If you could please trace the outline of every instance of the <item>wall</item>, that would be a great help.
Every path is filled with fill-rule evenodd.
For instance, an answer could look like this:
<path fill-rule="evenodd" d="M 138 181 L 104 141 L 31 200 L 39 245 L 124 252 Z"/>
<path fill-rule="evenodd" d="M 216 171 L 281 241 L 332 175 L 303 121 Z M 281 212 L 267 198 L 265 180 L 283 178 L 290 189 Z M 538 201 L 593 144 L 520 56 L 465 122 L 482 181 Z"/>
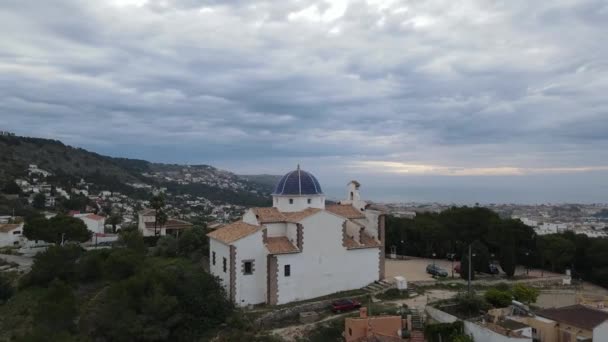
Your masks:
<path fill-rule="evenodd" d="M 259 223 L 257 219 L 255 214 L 252 209 L 248 209 L 243 216 L 242 219 L 243 222 L 248 223 L 254 225 L 258 225 Z"/>
<path fill-rule="evenodd" d="M 94 233 L 98 233 L 103 234 L 104 232 L 104 221 L 102 220 L 99 221 L 91 219 L 84 217 L 77 217 L 80 218 L 86 225 L 88 230 Z"/>
<path fill-rule="evenodd" d="M 263 237 L 262 230 L 234 242 L 236 249 L 236 291 L 235 300 L 237 305 L 244 306 L 251 304 L 266 303 L 267 287 L 267 267 L 266 250 L 262 241 Z M 245 275 L 243 271 L 243 260 L 253 260 L 253 273 L 249 275 Z"/>
<path fill-rule="evenodd" d="M 536 336 L 539 338 L 540 342 L 551 342 L 558 341 L 557 329 L 556 326 L 557 322 L 541 317 L 533 317 L 513 316 L 509 317 L 509 318 L 520 322 L 528 325 L 536 330 Z"/>
<path fill-rule="evenodd" d="M 290 212 L 299 211 L 303 210 L 307 208 L 314 208 L 325 209 L 325 196 L 313 195 L 308 196 L 306 195 L 293 195 L 291 196 L 273 196 L 273 206 L 277 208 L 282 212 Z M 293 204 L 289 204 L 289 199 L 293 199 Z M 311 205 L 306 201 L 311 198 Z"/>
<path fill-rule="evenodd" d="M 268 223 L 263 225 L 268 228 L 267 229 L 267 236 L 269 237 L 273 237 L 286 236 L 286 223 Z"/>
<path fill-rule="evenodd" d="M 608 342 L 608 321 L 605 321 L 605 322 L 596 327 L 593 332 L 593 341 L 596 342 Z"/>
<path fill-rule="evenodd" d="M 9 231 L 5 233 L 0 233 L 0 247 L 9 246 L 14 246 L 15 242 L 19 242 L 21 244 L 23 230 L 23 226 L 16 228 Z M 15 232 L 21 232 L 18 234 L 12 234 Z"/>
<path fill-rule="evenodd" d="M 458 321 L 458 318 L 446 312 L 437 309 L 430 306 L 426 306 L 425 310 L 428 316 L 438 323 L 452 323 Z"/>
<path fill-rule="evenodd" d="M 303 226 L 303 253 L 277 255 L 278 267 L 278 304 L 311 298 L 342 291 L 361 288 L 377 280 L 379 275 L 379 248 L 348 250 L 342 246 L 342 225 L 344 219 L 325 211 L 321 211 L 304 219 L 300 222 Z M 284 265 L 291 265 L 291 276 L 284 277 Z"/>
<path fill-rule="evenodd" d="M 226 291 L 226 294 L 229 294 L 229 290 L 230 280 L 229 275 L 230 255 L 228 246 L 210 237 L 209 242 L 210 243 L 209 248 L 210 252 L 209 257 L 209 267 L 210 273 L 220 278 L 222 284 Z M 223 270 L 222 258 L 226 258 L 227 262 L 227 269 L 225 273 Z M 214 251 L 216 254 L 216 262 L 214 266 L 212 257 Z"/>
<path fill-rule="evenodd" d="M 477 324 L 472 322 L 464 321 L 464 331 L 466 335 L 471 335 L 475 341 L 492 342 L 532 342 L 532 338 L 527 337 L 521 338 L 511 337 L 500 334 L 493 331 Z"/>

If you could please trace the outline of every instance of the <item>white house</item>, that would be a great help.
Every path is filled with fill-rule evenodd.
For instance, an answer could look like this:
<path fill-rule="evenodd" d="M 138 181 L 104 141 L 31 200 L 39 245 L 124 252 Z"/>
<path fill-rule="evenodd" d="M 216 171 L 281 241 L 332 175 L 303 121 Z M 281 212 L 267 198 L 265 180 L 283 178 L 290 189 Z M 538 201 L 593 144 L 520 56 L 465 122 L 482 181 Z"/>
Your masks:
<path fill-rule="evenodd" d="M 155 209 L 144 209 L 138 213 L 138 228 L 143 236 L 153 236 L 157 235 L 164 236 L 168 234 L 171 235 L 179 235 L 179 232 L 192 227 L 192 223 L 174 218 L 169 218 L 164 225 L 155 224 Z"/>
<path fill-rule="evenodd" d="M 23 222 L 18 224 L 0 224 L 0 247 L 11 246 L 17 246 L 21 244 L 25 238 L 23 235 Z"/>
<path fill-rule="evenodd" d="M 260 303 L 279 304 L 327 295 L 336 292 L 360 288 L 384 278 L 384 216 L 382 211 L 375 209 L 360 198 L 359 183 L 353 181 L 348 184 L 346 199 L 339 204 L 325 206 L 325 197 L 317 180 L 313 175 L 302 170 L 299 167 L 295 170 L 286 174 L 278 183 L 273 194 L 273 207 L 253 208 L 246 211 L 241 220 L 217 229 L 208 234 L 210 241 L 210 272 L 220 278 L 231 300 L 241 306 Z"/>
<path fill-rule="evenodd" d="M 104 234 L 105 217 L 90 213 L 84 213 L 82 214 L 74 214 L 73 216 L 82 220 L 86 225 L 88 230 L 96 234 Z"/>

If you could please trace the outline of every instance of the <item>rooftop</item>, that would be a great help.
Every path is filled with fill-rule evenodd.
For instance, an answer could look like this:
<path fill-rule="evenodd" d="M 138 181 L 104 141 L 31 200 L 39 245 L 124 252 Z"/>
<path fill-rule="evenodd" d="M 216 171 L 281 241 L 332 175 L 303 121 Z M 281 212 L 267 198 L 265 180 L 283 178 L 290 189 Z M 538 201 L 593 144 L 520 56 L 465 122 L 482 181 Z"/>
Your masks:
<path fill-rule="evenodd" d="M 349 204 L 338 204 L 334 205 L 330 205 L 326 206 L 326 210 L 331 212 L 337 215 L 350 219 L 354 219 L 365 218 L 365 214 L 358 210 Z"/>
<path fill-rule="evenodd" d="M 217 240 L 227 244 L 231 243 L 254 233 L 262 229 L 262 226 L 253 225 L 246 223 L 242 221 L 239 221 L 229 224 L 215 230 L 207 235 L 209 237 Z"/>
<path fill-rule="evenodd" d="M 317 179 L 312 174 L 300 169 L 299 164 L 297 169 L 286 174 L 280 179 L 275 188 L 273 195 L 322 195 L 323 193 L 320 185 Z"/>
<path fill-rule="evenodd" d="M 299 252 L 299 249 L 291 243 L 287 237 L 267 237 L 266 247 L 270 254 L 281 254 L 294 253 Z"/>
<path fill-rule="evenodd" d="M 594 328 L 608 319 L 608 312 L 606 312 L 590 308 L 583 305 L 579 304 L 560 308 L 554 308 L 542 310 L 536 313 L 538 315 L 552 320 L 569 324 L 576 327 L 588 330 L 593 330 Z"/>

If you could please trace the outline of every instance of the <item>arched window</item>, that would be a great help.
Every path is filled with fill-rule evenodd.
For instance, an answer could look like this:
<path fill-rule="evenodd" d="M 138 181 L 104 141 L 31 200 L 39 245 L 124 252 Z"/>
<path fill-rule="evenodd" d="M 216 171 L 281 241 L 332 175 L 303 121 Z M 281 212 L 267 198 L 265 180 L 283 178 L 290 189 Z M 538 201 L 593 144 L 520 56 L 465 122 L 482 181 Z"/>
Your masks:
<path fill-rule="evenodd" d="M 350 192 L 350 200 L 353 200 L 354 198 L 354 193 L 352 192 Z"/>
<path fill-rule="evenodd" d="M 290 198 L 289 200 L 289 204 L 293 204 L 293 199 Z"/>

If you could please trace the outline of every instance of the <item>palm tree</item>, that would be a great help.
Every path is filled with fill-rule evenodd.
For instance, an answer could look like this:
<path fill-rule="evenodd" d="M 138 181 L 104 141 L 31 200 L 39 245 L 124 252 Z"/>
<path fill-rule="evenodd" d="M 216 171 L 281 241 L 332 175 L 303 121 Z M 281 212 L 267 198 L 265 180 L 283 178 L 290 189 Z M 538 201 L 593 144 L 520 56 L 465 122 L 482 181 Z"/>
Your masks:
<path fill-rule="evenodd" d="M 162 209 L 158 211 L 156 218 L 156 220 L 161 228 L 164 226 L 168 219 L 168 216 Z M 155 235 L 159 235 L 160 232 L 157 233 L 155 228 Z"/>
<path fill-rule="evenodd" d="M 155 235 L 158 235 L 157 230 L 157 226 L 159 222 L 159 213 L 161 212 L 165 205 L 165 201 L 164 197 L 161 192 L 161 194 L 151 197 L 153 198 L 149 201 L 151 206 L 155 211 L 155 220 L 154 227 Z"/>

